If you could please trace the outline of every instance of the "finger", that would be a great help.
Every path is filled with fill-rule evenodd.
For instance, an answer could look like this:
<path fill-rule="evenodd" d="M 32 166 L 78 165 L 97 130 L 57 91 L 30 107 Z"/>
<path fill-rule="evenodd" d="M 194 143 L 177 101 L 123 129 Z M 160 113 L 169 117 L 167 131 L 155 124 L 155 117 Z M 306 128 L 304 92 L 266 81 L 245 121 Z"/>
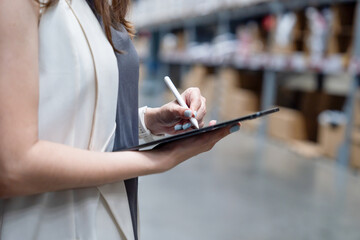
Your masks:
<path fill-rule="evenodd" d="M 198 110 L 196 115 L 197 115 L 196 119 L 199 121 L 202 121 L 206 114 L 207 113 L 206 108 L 205 97 L 202 101 L 202 104 Z"/>
<path fill-rule="evenodd" d="M 176 132 L 182 130 L 182 124 L 179 123 L 174 126 L 174 131 Z"/>
<path fill-rule="evenodd" d="M 216 120 L 212 120 L 209 122 L 209 126 L 211 126 L 216 125 L 217 121 Z"/>
<path fill-rule="evenodd" d="M 188 119 L 187 120 L 193 117 L 195 117 L 195 112 L 188 108 L 185 108 L 181 106 L 177 105 L 174 105 L 172 111 L 174 115 L 174 118 L 184 119 Z"/>
<path fill-rule="evenodd" d="M 239 124 L 235 124 L 235 125 L 224 128 L 219 129 L 214 131 L 214 136 L 212 138 L 214 141 L 216 143 L 225 137 L 240 130 L 240 126 Z"/>
<path fill-rule="evenodd" d="M 240 130 L 241 125 L 242 124 L 238 123 L 236 124 L 232 126 L 231 126 L 229 130 L 230 134 L 233 133 L 234 133 Z"/>
<path fill-rule="evenodd" d="M 197 111 L 199 110 L 202 104 L 202 98 L 201 93 L 199 88 L 188 88 L 184 93 L 184 97 L 187 104 L 193 111 Z"/>
<path fill-rule="evenodd" d="M 174 129 L 176 133 L 178 133 L 189 130 L 190 129 L 192 125 L 191 122 L 187 121 L 188 120 L 185 120 L 181 121 L 174 126 Z"/>
<path fill-rule="evenodd" d="M 202 122 L 198 122 L 199 128 L 203 128 L 205 125 L 204 121 L 200 121 Z M 195 127 L 194 126 L 194 128 L 195 128 Z"/>
<path fill-rule="evenodd" d="M 182 125 L 182 129 L 185 131 L 188 130 L 192 127 L 192 123 L 190 122 L 186 122 Z"/>
<path fill-rule="evenodd" d="M 214 135 L 210 137 L 217 142 L 228 135 L 236 132 L 240 130 L 241 124 L 239 123 L 237 123 L 231 126 L 227 126 L 229 127 L 219 129 L 214 131 L 213 133 Z"/>

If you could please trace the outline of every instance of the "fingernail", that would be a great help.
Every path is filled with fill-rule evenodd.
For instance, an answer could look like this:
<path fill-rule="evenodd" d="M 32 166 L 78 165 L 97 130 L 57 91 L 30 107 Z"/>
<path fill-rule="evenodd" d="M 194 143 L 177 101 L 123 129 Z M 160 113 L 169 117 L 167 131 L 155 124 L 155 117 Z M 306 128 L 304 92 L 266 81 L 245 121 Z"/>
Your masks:
<path fill-rule="evenodd" d="M 194 112 L 194 116 L 196 119 L 197 115 L 197 111 Z"/>
<path fill-rule="evenodd" d="M 191 117 L 192 115 L 192 111 L 190 110 L 186 110 L 184 114 L 186 117 Z"/>
<path fill-rule="evenodd" d="M 182 130 L 182 126 L 183 125 L 179 124 L 174 126 L 174 130 L 177 131 Z"/>
<path fill-rule="evenodd" d="M 182 126 L 183 130 L 186 130 L 191 127 L 191 123 L 187 123 Z"/>
<path fill-rule="evenodd" d="M 232 133 L 236 132 L 240 130 L 240 126 L 238 125 L 236 125 L 230 128 L 230 133 Z"/>

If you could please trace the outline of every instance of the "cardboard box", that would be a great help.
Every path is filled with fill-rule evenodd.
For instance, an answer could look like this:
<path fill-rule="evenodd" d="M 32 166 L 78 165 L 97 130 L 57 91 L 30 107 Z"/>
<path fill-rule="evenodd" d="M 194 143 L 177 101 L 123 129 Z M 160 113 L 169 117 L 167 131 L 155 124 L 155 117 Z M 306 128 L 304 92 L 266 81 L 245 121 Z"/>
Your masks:
<path fill-rule="evenodd" d="M 255 53 L 263 52 L 264 50 L 264 46 L 267 40 L 263 30 L 262 32 L 258 22 L 254 21 L 251 21 L 243 25 L 238 26 L 236 30 L 237 42 L 238 44 L 236 53 L 242 55 L 246 56 L 251 55 Z"/>
<path fill-rule="evenodd" d="M 181 31 L 176 34 L 177 39 L 177 43 L 176 50 L 182 52 L 186 50 L 187 41 L 186 34 L 183 32 Z"/>
<path fill-rule="evenodd" d="M 217 99 L 216 98 L 215 91 L 216 87 L 217 79 L 215 75 L 207 75 L 203 80 L 200 85 L 199 87 L 202 95 L 203 96 L 206 98 L 206 104 L 208 112 L 209 112 L 215 107 L 214 104 L 216 104 Z"/>
<path fill-rule="evenodd" d="M 355 101 L 353 115 L 353 122 L 354 126 L 359 127 L 360 127 L 360 91 L 358 91 L 356 96 Z"/>
<path fill-rule="evenodd" d="M 259 97 L 253 92 L 249 90 L 239 89 L 241 88 L 236 88 L 224 93 L 222 98 L 221 109 L 221 114 L 223 119 L 228 120 L 235 118 L 237 118 L 250 113 L 256 112 L 259 100 Z"/>
<path fill-rule="evenodd" d="M 208 70 L 207 67 L 200 65 L 195 65 L 188 73 L 184 78 L 182 82 L 182 88 L 185 89 L 189 88 L 190 87 L 201 87 L 201 86 L 208 74 Z"/>
<path fill-rule="evenodd" d="M 209 109 L 210 111 L 213 106 L 213 104 L 215 100 L 215 97 L 214 93 L 216 86 L 216 76 L 212 74 L 209 74 L 209 71 L 207 67 L 200 65 L 195 65 L 183 79 L 182 82 L 182 89 L 185 90 L 191 87 L 198 87 L 200 90 L 202 95 L 206 98 L 207 102 L 206 103 L 208 111 Z"/>
<path fill-rule="evenodd" d="M 356 3 L 343 3 L 345 4 L 340 4 L 332 6 L 333 20 L 333 25 L 332 23 L 333 32 L 338 33 L 343 31 L 345 27 L 349 29 L 352 29 L 354 25 L 356 18 L 355 13 L 356 15 Z"/>
<path fill-rule="evenodd" d="M 229 68 L 220 71 L 219 76 L 222 86 L 225 90 L 235 88 L 240 88 L 253 91 L 260 94 L 262 89 L 263 76 L 260 72 L 248 71 L 239 71 L 235 69 Z"/>
<path fill-rule="evenodd" d="M 304 11 L 300 11 L 295 13 L 289 13 L 294 15 L 296 19 L 293 27 L 291 27 L 287 37 L 287 42 L 284 38 L 280 43 L 275 39 L 277 39 L 276 35 L 284 32 L 279 29 L 273 32 L 270 39 L 271 45 L 271 52 L 275 54 L 287 55 L 298 51 L 303 52 L 305 49 L 305 41 L 304 37 L 307 30 L 306 26 L 306 17 Z M 283 26 L 288 25 L 283 22 L 281 23 L 279 19 L 277 19 L 277 29 L 279 26 L 279 24 Z M 288 26 L 283 29 L 289 31 Z"/>
<path fill-rule="evenodd" d="M 351 149 L 350 161 L 350 165 L 355 168 L 359 168 L 360 170 L 360 128 L 356 128 L 353 132 L 352 142 Z"/>
<path fill-rule="evenodd" d="M 303 114 L 299 111 L 287 108 L 280 107 L 280 112 L 270 115 L 269 117 L 268 134 L 273 137 L 286 141 L 297 140 L 306 140 L 307 138 L 305 127 L 305 120 Z"/>
<path fill-rule="evenodd" d="M 222 120 L 228 120 L 240 117 L 249 114 L 253 113 L 259 110 L 259 96 L 256 92 L 249 90 L 241 88 L 241 76 L 237 70 L 231 69 L 226 69 L 221 72 L 219 76 L 220 84 L 221 92 L 219 100 L 220 104 L 220 116 Z M 243 129 L 256 130 L 260 120 L 251 120 L 253 121 L 243 122 Z"/>
<path fill-rule="evenodd" d="M 327 52 L 328 55 L 332 55 L 334 54 L 342 56 L 343 67 L 347 67 L 350 61 L 354 46 L 354 30 L 355 32 L 354 24 L 356 20 L 356 3 L 343 3 L 345 4 L 333 5 L 332 10 L 333 15 L 332 28 L 329 37 L 328 47 Z"/>
<path fill-rule="evenodd" d="M 317 119 L 319 114 L 325 110 L 329 108 L 328 107 L 329 98 L 327 94 L 320 92 L 307 92 L 303 94 L 303 95 L 300 106 L 300 111 L 304 114 L 305 122 L 305 126 L 307 135 L 309 138 L 309 140 L 316 141 L 318 137 L 317 138 L 318 128 L 318 123 Z"/>
<path fill-rule="evenodd" d="M 325 124 L 319 124 L 319 126 L 318 141 L 322 149 L 323 154 L 328 157 L 335 159 L 337 156 L 339 147 L 340 147 L 344 139 L 345 129 L 346 125 Z"/>
<path fill-rule="evenodd" d="M 307 158 L 313 159 L 314 158 L 318 158 L 322 156 L 322 151 L 321 147 L 318 143 L 307 141 L 303 141 L 295 140 L 290 142 L 290 149 L 299 155 L 304 157 Z"/>
<path fill-rule="evenodd" d="M 224 90 L 225 91 L 240 87 L 240 74 L 238 70 L 231 68 L 228 68 L 221 70 L 219 74 L 219 78 L 221 82 L 221 85 Z"/>
<path fill-rule="evenodd" d="M 309 140 L 314 141 L 314 142 L 318 140 L 317 133 L 318 135 L 318 123 L 317 121 L 319 114 L 328 109 L 334 110 L 338 110 L 342 109 L 344 102 L 344 98 L 339 96 L 335 96 L 322 92 L 307 92 L 303 95 L 300 106 L 300 111 L 304 114 L 306 125 L 306 132 Z"/>
<path fill-rule="evenodd" d="M 282 106 L 288 108 L 295 109 L 299 109 L 299 106 L 301 102 L 301 98 L 303 95 L 303 94 L 300 90 L 296 90 L 290 89 L 284 87 L 280 87 L 277 91 L 276 101 L 277 105 Z"/>
<path fill-rule="evenodd" d="M 244 73 L 232 68 L 224 69 L 219 73 L 219 88 L 217 92 L 221 94 L 219 99 L 220 105 L 220 116 L 222 120 L 228 120 L 250 114 L 255 112 L 259 110 L 259 102 L 260 96 L 256 89 L 257 86 L 255 86 L 256 82 L 254 78 L 258 78 L 258 74 L 256 74 L 249 72 Z M 259 124 L 259 119 L 249 121 L 243 123 L 243 129 L 255 130 Z"/>
<path fill-rule="evenodd" d="M 354 168 L 360 169 L 360 142 L 356 143 L 353 143 L 351 146 L 351 166 Z"/>

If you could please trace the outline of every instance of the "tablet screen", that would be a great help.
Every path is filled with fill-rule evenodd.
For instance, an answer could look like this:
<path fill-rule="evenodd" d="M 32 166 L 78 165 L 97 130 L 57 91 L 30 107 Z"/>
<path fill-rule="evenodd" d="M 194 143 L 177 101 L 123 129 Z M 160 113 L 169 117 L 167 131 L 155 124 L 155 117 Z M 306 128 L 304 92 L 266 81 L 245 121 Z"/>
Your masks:
<path fill-rule="evenodd" d="M 274 113 L 279 111 L 279 108 L 274 108 L 267 110 L 258 112 L 248 115 L 234 119 L 211 126 L 206 127 L 199 129 L 195 129 L 188 132 L 164 138 L 154 141 L 135 146 L 128 148 L 122 150 L 122 151 L 139 150 L 153 146 L 154 146 L 171 142 L 189 137 L 195 136 L 203 133 L 213 131 L 217 129 L 221 128 L 241 122 L 254 119 L 270 114 Z"/>

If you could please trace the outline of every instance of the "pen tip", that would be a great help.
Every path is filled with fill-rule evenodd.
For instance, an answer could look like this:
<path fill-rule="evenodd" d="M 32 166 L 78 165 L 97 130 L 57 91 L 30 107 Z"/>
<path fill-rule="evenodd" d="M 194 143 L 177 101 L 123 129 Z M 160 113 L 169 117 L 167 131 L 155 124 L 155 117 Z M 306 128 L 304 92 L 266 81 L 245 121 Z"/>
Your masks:
<path fill-rule="evenodd" d="M 190 120 L 197 130 L 198 128 L 199 130 L 199 126 L 198 123 L 196 119 L 193 118 Z"/>

